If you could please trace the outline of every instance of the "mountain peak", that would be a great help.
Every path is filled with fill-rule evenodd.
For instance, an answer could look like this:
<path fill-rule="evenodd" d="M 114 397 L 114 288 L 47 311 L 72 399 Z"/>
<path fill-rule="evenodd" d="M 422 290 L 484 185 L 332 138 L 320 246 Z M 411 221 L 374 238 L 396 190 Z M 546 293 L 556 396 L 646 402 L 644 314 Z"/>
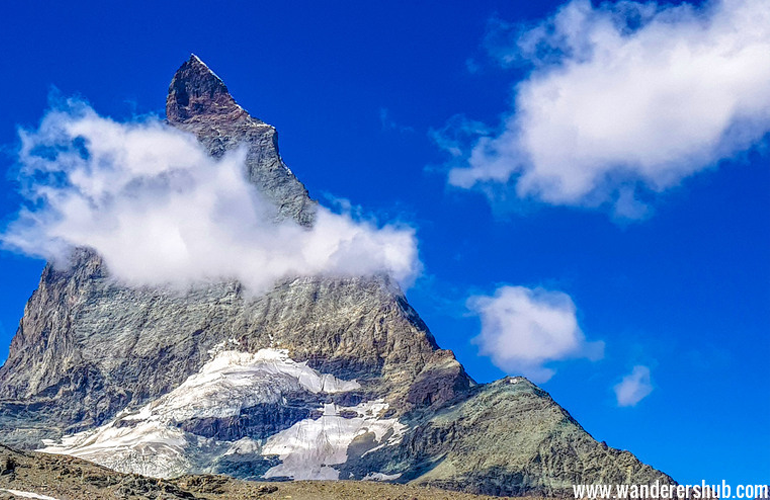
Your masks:
<path fill-rule="evenodd" d="M 248 149 L 245 165 L 249 180 L 279 209 L 279 219 L 290 218 L 305 226 L 311 225 L 315 217 L 315 205 L 304 186 L 284 164 L 278 152 L 277 135 L 275 128 L 252 116 L 235 101 L 224 82 L 196 54 L 191 54 L 188 60 L 181 65 L 174 75 L 169 87 L 166 110 L 168 124 L 180 130 L 193 134 L 214 158 L 220 158 L 227 152 L 244 145 Z"/>
<path fill-rule="evenodd" d="M 182 124 L 194 120 L 198 117 L 203 117 L 215 115 L 225 116 L 230 120 L 237 119 L 246 113 L 233 99 L 223 81 L 195 54 L 191 54 L 190 58 L 177 70 L 170 85 L 167 99 L 166 112 L 169 122 L 173 124 Z"/>
<path fill-rule="evenodd" d="M 192 65 L 193 65 L 197 68 L 201 68 L 202 70 L 207 72 L 217 78 L 221 81 L 221 80 L 195 53 L 191 53 L 189 60 L 187 62 Z"/>

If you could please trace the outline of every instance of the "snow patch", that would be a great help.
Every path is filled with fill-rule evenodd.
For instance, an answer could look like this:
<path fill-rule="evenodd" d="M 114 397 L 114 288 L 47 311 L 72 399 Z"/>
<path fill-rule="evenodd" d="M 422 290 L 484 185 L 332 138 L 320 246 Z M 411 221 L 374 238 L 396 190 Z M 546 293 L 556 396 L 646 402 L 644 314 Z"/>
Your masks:
<path fill-rule="evenodd" d="M 259 442 L 248 437 L 244 437 L 232 443 L 223 456 L 234 455 L 244 455 L 259 454 L 261 450 L 261 446 Z"/>
<path fill-rule="evenodd" d="M 263 455 L 277 455 L 283 462 L 265 472 L 265 478 L 287 477 L 297 480 L 339 480 L 339 471 L 331 466 L 345 463 L 348 458 L 347 453 L 349 445 L 357 438 L 370 433 L 369 440 L 378 444 L 369 451 L 400 442 L 407 427 L 396 419 L 382 419 L 378 416 L 388 408 L 388 404 L 379 400 L 363 403 L 355 407 L 339 407 L 333 404 L 324 405 L 324 414 L 316 420 L 308 419 L 302 420 L 291 427 L 268 438 L 262 450 Z M 353 418 L 345 418 L 339 415 L 343 411 L 356 412 L 357 416 Z"/>
<path fill-rule="evenodd" d="M 399 478 L 402 474 L 400 473 L 389 475 L 377 472 L 378 473 L 370 473 L 365 476 L 362 480 L 367 481 L 393 481 Z"/>
<path fill-rule="evenodd" d="M 48 453 L 73 455 L 125 473 L 136 473 L 153 477 L 171 477 L 186 472 L 192 465 L 186 457 L 185 451 L 190 443 L 190 436 L 178 429 L 170 427 L 156 420 L 138 422 L 132 427 L 119 427 L 115 425 L 116 421 L 101 427 L 64 437 L 60 444 L 52 444 L 49 439 L 44 442 L 47 446 L 39 451 Z"/>
<path fill-rule="evenodd" d="M 37 494 L 35 493 L 9 489 L 0 489 L 1 492 L 7 492 L 19 497 L 26 498 L 45 500 L 58 500 L 56 498 L 44 495 Z"/>
<path fill-rule="evenodd" d="M 274 403 L 280 401 L 285 393 L 308 391 L 315 394 L 347 392 L 361 387 L 355 380 L 345 381 L 328 374 L 322 374 L 307 366 L 306 362 L 298 363 L 289 358 L 287 350 L 267 348 L 252 354 L 231 350 L 218 352 L 213 359 L 204 365 L 199 373 L 191 376 L 179 387 L 146 406 L 137 414 L 124 416 L 123 420 L 145 420 L 153 418 L 160 418 L 166 421 L 181 421 L 193 418 L 220 418 L 238 415 L 242 409 L 262 403 Z"/>
<path fill-rule="evenodd" d="M 229 338 L 231 339 L 224 340 L 216 344 L 212 348 L 207 351 L 209 355 L 212 359 L 216 357 L 219 353 L 227 350 L 231 350 L 242 345 L 238 340 L 234 338 Z"/>

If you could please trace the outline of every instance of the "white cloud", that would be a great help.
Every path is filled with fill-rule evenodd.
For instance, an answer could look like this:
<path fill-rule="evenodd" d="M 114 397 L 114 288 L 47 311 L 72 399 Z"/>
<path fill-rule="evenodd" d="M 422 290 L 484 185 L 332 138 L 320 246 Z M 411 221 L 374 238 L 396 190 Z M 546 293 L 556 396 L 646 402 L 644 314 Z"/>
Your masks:
<path fill-rule="evenodd" d="M 618 406 L 625 407 L 630 406 L 634 406 L 651 393 L 653 389 L 650 374 L 650 369 L 645 366 L 638 365 L 633 368 L 631 373 L 623 377 L 622 381 L 618 384 L 614 386 Z"/>
<path fill-rule="evenodd" d="M 409 132 L 414 132 L 414 128 L 409 126 L 402 125 L 398 123 L 392 118 L 389 109 L 382 107 L 379 111 L 379 115 L 381 126 L 383 131 L 388 131 L 393 130 L 404 133 Z"/>
<path fill-rule="evenodd" d="M 494 365 L 511 374 L 523 374 L 538 382 L 545 382 L 553 376 L 554 370 L 544 366 L 547 362 L 583 357 L 595 360 L 603 356 L 604 342 L 587 342 L 578 324 L 575 304 L 566 293 L 541 289 L 531 289 L 519 286 L 504 286 L 497 289 L 494 296 L 472 296 L 467 303 L 468 308 L 481 318 L 481 334 L 472 340 L 479 345 L 481 355 L 490 356 Z"/>
<path fill-rule="evenodd" d="M 532 29 L 515 33 L 516 46 L 503 53 L 494 51 L 504 64 L 522 60 L 535 66 L 529 77 L 516 86 L 514 106 L 499 133 L 481 137 L 465 155 L 465 165 L 450 170 L 449 183 L 462 188 L 511 183 L 517 196 L 559 205 L 597 206 L 610 201 L 621 217 L 641 217 L 646 207 L 637 199 L 640 192 L 657 193 L 678 184 L 682 179 L 750 148 L 770 132 L 770 3 L 765 0 L 718 0 L 697 8 L 687 4 L 671 6 L 623 1 L 593 7 L 588 0 L 575 0 L 563 6 L 553 18 Z"/>
<path fill-rule="evenodd" d="M 4 247 L 57 262 L 65 262 L 73 247 L 91 247 L 101 254 L 113 275 L 128 284 L 188 286 L 199 281 L 237 279 L 253 292 L 263 291 L 281 277 L 296 275 L 357 275 L 387 272 L 407 287 L 421 270 L 413 228 L 391 225 L 379 227 L 374 223 L 319 207 L 315 226 L 310 230 L 290 221 L 275 223 L 276 211 L 245 178 L 245 151 L 239 150 L 217 161 L 209 157 L 193 136 L 180 132 L 154 119 L 122 124 L 99 116 L 85 104 L 70 102 L 65 109 L 48 112 L 37 131 L 22 131 L 19 159 L 23 194 L 28 202 L 2 236 Z"/>

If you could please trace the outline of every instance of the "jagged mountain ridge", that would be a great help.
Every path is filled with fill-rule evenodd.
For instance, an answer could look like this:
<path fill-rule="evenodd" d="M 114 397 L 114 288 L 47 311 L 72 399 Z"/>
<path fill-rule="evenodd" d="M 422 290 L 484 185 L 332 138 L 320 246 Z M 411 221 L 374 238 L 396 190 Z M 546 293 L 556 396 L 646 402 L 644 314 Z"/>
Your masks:
<path fill-rule="evenodd" d="M 66 271 L 47 266 L 27 306 L 5 364 L 0 369 L 0 426 L 8 443 L 36 449 L 46 445 L 50 451 L 74 453 L 122 470 L 169 476 L 187 472 L 213 471 L 249 478 L 296 476 L 305 468 L 321 477 L 364 478 L 431 484 L 478 493 L 563 495 L 572 483 L 672 481 L 626 452 L 617 451 L 598 443 L 543 391 L 521 377 L 476 386 L 450 351 L 442 350 L 398 287 L 386 276 L 347 278 L 311 277 L 286 278 L 261 297 L 246 297 L 238 283 L 224 283 L 194 289 L 185 294 L 147 288 L 130 288 L 113 281 L 98 254 L 81 248 Z M 316 204 L 278 155 L 276 129 L 251 116 L 235 102 L 224 83 L 195 55 L 176 72 L 169 89 L 166 112 L 169 124 L 195 135 L 214 158 L 245 144 L 250 181 L 278 207 L 278 217 L 312 227 Z M 175 406 L 184 395 L 177 392 L 208 371 L 221 355 L 241 359 L 236 353 L 251 353 L 259 359 L 280 354 L 284 368 L 274 368 L 288 377 L 277 395 L 260 399 L 238 394 L 235 407 L 212 412 L 192 400 L 182 413 L 163 413 L 160 400 Z M 337 379 L 346 391 L 310 390 L 299 377 Z M 250 373 L 267 373 L 266 365 L 246 360 L 240 367 Z M 290 443 L 299 438 L 314 443 L 310 451 L 293 449 Z M 120 439 L 122 452 L 103 452 Z M 159 446 L 166 462 L 154 468 Z M 256 392 L 275 383 L 268 376 Z"/>

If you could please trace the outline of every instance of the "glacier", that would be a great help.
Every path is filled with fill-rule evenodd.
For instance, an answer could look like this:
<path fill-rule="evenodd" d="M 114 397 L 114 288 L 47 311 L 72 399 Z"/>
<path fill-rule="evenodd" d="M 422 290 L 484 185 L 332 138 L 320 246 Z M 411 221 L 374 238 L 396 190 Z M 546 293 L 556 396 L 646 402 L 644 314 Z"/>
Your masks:
<path fill-rule="evenodd" d="M 319 373 L 304 362 L 292 361 L 287 350 L 268 348 L 251 353 L 229 349 L 227 344 L 210 350 L 211 360 L 174 390 L 135 411 L 125 410 L 104 426 L 63 437 L 58 443 L 46 439 L 42 452 L 76 456 L 122 472 L 141 474 L 154 477 L 169 478 L 192 472 L 209 472 L 203 464 L 216 462 L 217 457 L 238 456 L 277 456 L 282 462 L 268 469 L 263 478 L 320 479 L 339 479 L 339 472 L 331 466 L 346 463 L 348 446 L 358 437 L 370 433 L 376 448 L 399 442 L 407 427 L 395 418 L 381 418 L 389 405 L 379 400 L 363 402 L 351 407 L 326 404 L 317 409 L 320 417 L 304 419 L 262 441 L 246 437 L 233 441 L 224 441 L 192 434 L 179 428 L 178 423 L 197 418 L 220 418 L 237 416 L 241 410 L 263 403 L 282 402 L 283 395 L 302 391 L 313 394 L 330 394 L 353 391 L 362 387 L 354 380 L 342 380 L 330 374 Z"/>
<path fill-rule="evenodd" d="M 348 446 L 358 437 L 368 433 L 373 433 L 373 440 L 382 446 L 389 444 L 397 444 L 403 436 L 406 426 L 395 419 L 383 419 L 378 417 L 388 408 L 388 404 L 378 401 L 362 403 L 355 407 L 339 407 L 333 404 L 324 405 L 324 414 L 319 419 L 305 419 L 269 438 L 263 448 L 263 455 L 278 455 L 282 463 L 268 470 L 264 478 L 287 477 L 296 480 L 339 480 L 339 471 L 330 466 L 345 463 L 348 458 L 347 454 Z M 346 418 L 340 415 L 343 411 L 353 411 L 358 416 L 351 418 Z"/>

